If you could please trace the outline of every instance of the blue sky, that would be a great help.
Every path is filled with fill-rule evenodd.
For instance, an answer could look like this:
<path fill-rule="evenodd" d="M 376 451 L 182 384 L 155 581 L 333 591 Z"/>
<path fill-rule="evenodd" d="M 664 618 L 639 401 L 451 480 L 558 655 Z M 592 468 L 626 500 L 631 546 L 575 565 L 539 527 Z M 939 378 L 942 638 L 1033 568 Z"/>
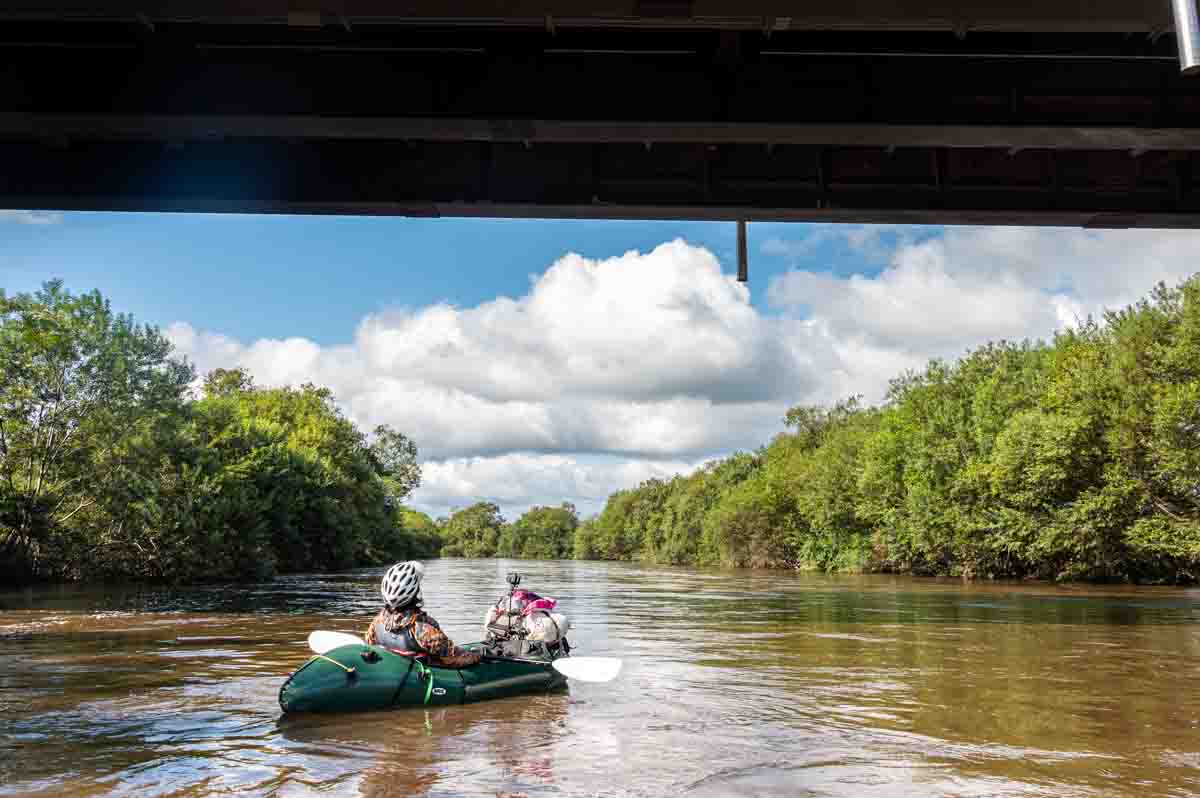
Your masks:
<path fill-rule="evenodd" d="M 324 345 L 348 340 L 363 315 L 393 306 L 418 307 L 441 301 L 468 307 L 501 295 L 515 297 L 528 292 L 531 278 L 570 250 L 594 259 L 615 256 L 631 249 L 646 251 L 677 236 L 711 250 L 730 274 L 736 270 L 735 225 L 703 222 L 658 222 L 432 219 L 171 214 L 73 213 L 54 216 L 55 224 L 0 224 L 0 284 L 10 291 L 30 290 L 51 276 L 62 278 L 73 291 L 101 289 L 119 309 L 134 313 L 139 320 L 164 325 L 180 319 L 245 340 L 267 337 L 304 336 Z M 823 238 L 824 225 L 761 224 L 749 226 L 751 302 L 765 310 L 765 288 L 771 278 L 796 265 L 839 274 L 876 274 L 884 263 L 836 238 Z M 772 240 L 792 242 L 789 247 L 769 245 Z"/>
<path fill-rule="evenodd" d="M 510 518 L 532 505 L 571 501 L 586 514 L 596 512 L 612 490 L 694 469 L 710 458 L 760 446 L 781 430 L 785 410 L 797 404 L 823 404 L 854 394 L 879 402 L 893 376 L 995 339 L 1044 338 L 1088 315 L 1141 298 L 1157 281 L 1179 282 L 1200 264 L 1200 236 L 1191 232 L 751 224 L 749 289 L 736 283 L 734 224 L 30 212 L 0 210 L 0 289 L 25 292 L 56 276 L 75 292 L 99 288 L 116 308 L 158 326 L 201 373 L 216 367 L 245 367 L 261 386 L 314 382 L 331 388 L 345 413 L 365 430 L 386 422 L 415 439 L 424 462 L 424 479 L 412 502 L 437 516 L 479 500 L 496 501 Z"/>

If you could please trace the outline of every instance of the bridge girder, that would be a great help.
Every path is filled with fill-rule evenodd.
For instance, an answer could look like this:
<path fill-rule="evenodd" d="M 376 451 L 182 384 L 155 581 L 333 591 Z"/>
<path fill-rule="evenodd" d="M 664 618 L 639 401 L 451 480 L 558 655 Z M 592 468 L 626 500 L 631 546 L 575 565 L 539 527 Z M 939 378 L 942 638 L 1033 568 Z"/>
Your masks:
<path fill-rule="evenodd" d="M 1161 33 L 1173 29 L 1170 5 L 1158 0 L 1046 0 L 1036 3 L 1014 3 L 1007 0 L 844 0 L 453 0 L 169 0 L 10 0 L 0 12 L 0 19 L 97 23 L 105 21 L 141 24 L 271 25 L 296 27 L 449 26 L 499 28 L 682 29 L 787 31 L 791 30 L 920 31 L 1086 32 Z"/>
<path fill-rule="evenodd" d="M 1061 3 L 1039 5 L 1042 22 L 1002 16 L 1010 3 L 972 6 L 972 25 L 938 29 L 954 4 L 917 4 L 924 15 L 882 17 L 889 4 L 805 4 L 808 15 L 777 23 L 796 3 L 567 3 L 579 16 L 538 14 L 547 2 L 456 4 L 463 16 L 431 20 L 436 4 L 406 3 L 407 17 L 383 14 L 396 3 L 321 3 L 314 13 L 283 3 L 138 2 L 89 14 L 89 6 L 5 10 L 0 30 L 0 204 L 9 207 L 618 218 L 687 218 L 1200 227 L 1200 200 L 1193 185 L 1200 159 L 1200 83 L 1178 75 L 1167 4 Z M 503 7 L 511 13 L 502 19 L 483 13 Z M 872 19 L 876 30 L 849 30 Z"/>

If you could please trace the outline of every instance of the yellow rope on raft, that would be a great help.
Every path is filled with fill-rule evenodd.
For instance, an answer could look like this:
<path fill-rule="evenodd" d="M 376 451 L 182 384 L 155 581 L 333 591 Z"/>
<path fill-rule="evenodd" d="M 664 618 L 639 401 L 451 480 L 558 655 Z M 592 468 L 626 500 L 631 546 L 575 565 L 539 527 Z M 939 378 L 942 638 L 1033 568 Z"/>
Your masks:
<path fill-rule="evenodd" d="M 307 661 L 303 667 L 305 667 L 312 662 L 319 659 L 333 664 L 344 670 L 348 675 L 356 672 L 354 667 L 344 665 L 336 660 L 321 654 L 316 654 Z"/>

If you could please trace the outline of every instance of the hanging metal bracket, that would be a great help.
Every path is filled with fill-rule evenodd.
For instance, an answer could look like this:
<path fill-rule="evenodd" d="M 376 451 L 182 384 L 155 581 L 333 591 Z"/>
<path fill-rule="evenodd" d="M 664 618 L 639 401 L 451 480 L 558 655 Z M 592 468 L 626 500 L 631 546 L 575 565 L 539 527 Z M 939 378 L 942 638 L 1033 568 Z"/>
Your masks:
<path fill-rule="evenodd" d="M 742 283 L 748 282 L 748 263 L 747 240 L 747 222 L 743 219 L 737 220 L 737 247 L 738 267 L 737 280 Z"/>
<path fill-rule="evenodd" d="M 1200 74 L 1200 21 L 1197 14 L 1197 0 L 1171 0 L 1174 17 L 1180 71 L 1184 75 L 1193 75 Z"/>

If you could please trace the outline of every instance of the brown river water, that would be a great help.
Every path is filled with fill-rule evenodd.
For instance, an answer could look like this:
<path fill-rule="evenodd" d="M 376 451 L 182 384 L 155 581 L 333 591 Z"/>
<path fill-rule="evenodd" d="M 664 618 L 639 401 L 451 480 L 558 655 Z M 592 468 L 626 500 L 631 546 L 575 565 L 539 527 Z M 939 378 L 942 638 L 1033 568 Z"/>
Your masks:
<path fill-rule="evenodd" d="M 316 628 L 361 632 L 377 607 L 378 570 L 282 578 L 272 583 L 173 590 L 70 588 L 0 591 L 0 795 L 384 795 L 659 796 L 1200 796 L 1200 590 L 997 584 L 881 577 L 833 577 L 770 572 L 716 572 L 601 563 L 446 560 L 428 564 L 425 605 L 457 642 L 479 639 L 485 608 L 505 590 L 505 572 L 520 569 L 524 587 L 555 597 L 571 621 L 574 653 L 622 657 L 625 666 L 618 680 L 606 685 L 573 683 L 566 692 L 433 710 L 414 708 L 356 714 L 282 718 L 275 696 L 285 676 L 307 658 L 305 636 Z"/>

